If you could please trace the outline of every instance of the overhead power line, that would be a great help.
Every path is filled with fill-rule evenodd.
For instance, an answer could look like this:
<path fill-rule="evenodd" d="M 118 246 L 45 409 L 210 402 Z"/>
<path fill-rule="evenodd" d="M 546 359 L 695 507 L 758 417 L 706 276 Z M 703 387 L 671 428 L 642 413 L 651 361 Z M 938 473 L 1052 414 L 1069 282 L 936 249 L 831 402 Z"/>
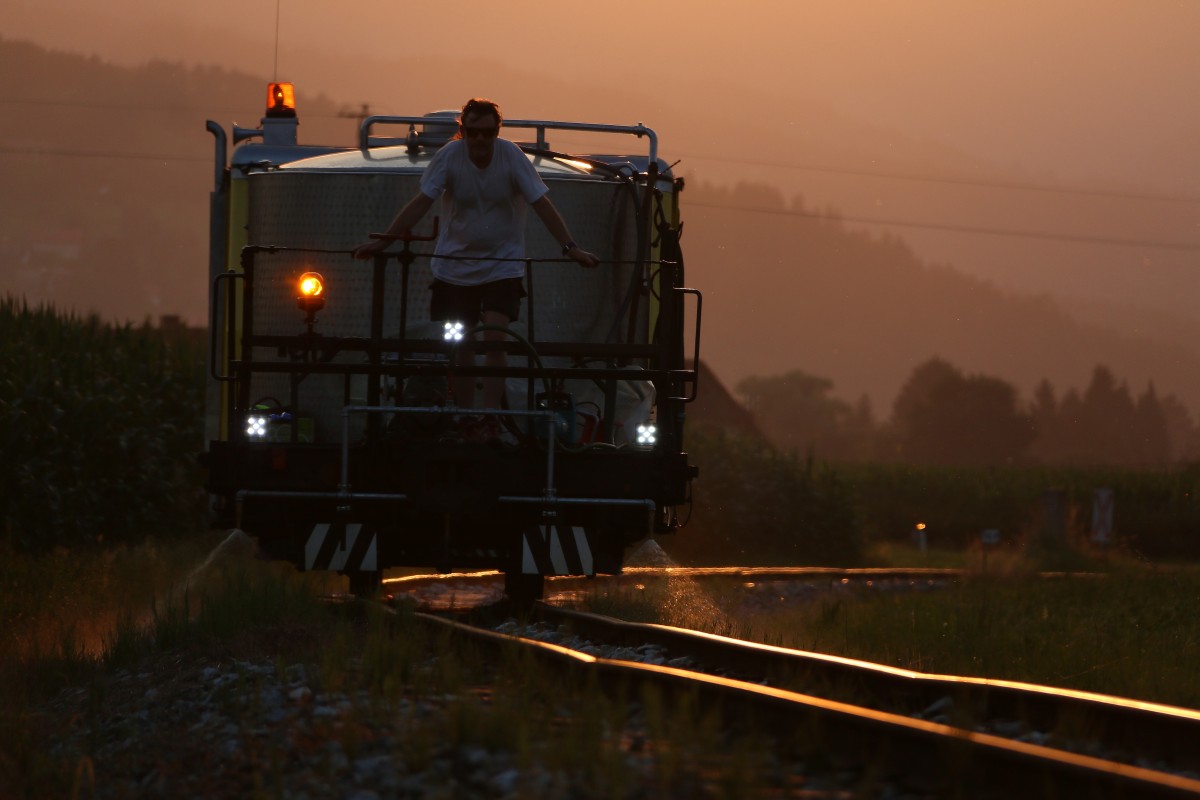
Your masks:
<path fill-rule="evenodd" d="M 1146 247 L 1191 252 L 1200 251 L 1200 244 L 1146 239 L 1132 239 L 1092 235 L 1070 234 L 1058 232 L 999 228 L 856 216 L 808 211 L 744 207 L 715 203 L 689 202 L 688 207 L 703 208 L 757 214 L 831 220 L 890 227 L 944 231 L 956 233 L 1022 238 L 1128 247 Z M 210 158 L 173 154 L 149 154 L 72 150 L 52 148 L 0 146 L 0 154 L 155 161 L 172 161 L 196 163 L 210 163 Z"/>
<path fill-rule="evenodd" d="M 139 160 L 196 162 L 210 163 L 212 159 L 196 156 L 189 156 L 174 154 L 130 153 L 74 150 L 34 147 L 20 147 L 0 145 L 0 154 L 12 154 L 34 156 L 45 156 L 114 159 L 128 159 Z"/>
<path fill-rule="evenodd" d="M 953 176 L 923 175 L 900 172 L 737 158 L 721 155 L 690 153 L 684 152 L 675 153 L 687 158 L 759 167 L 914 182 L 1018 191 L 1031 191 L 1071 195 L 1146 201 L 1190 203 L 1200 203 L 1200 195 L 1109 190 L 1048 184 L 979 179 Z M 0 98 L 0 103 L 22 105 L 74 107 L 117 111 L 162 112 L 203 114 L 244 112 L 245 108 L 203 108 L 181 106 L 99 103 L 37 99 Z M 307 116 L 318 118 L 339 118 L 351 116 L 353 112 L 340 111 L 329 113 L 306 112 Z"/>
<path fill-rule="evenodd" d="M 79 108 L 109 111 L 131 111 L 160 114 L 164 113 L 185 114 L 196 116 L 224 113 L 233 114 L 245 113 L 249 104 L 235 108 L 231 106 L 227 107 L 195 107 L 174 105 L 148 104 L 93 103 L 77 101 L 65 101 L 38 99 L 16 99 L 0 98 L 0 104 L 52 107 Z M 306 116 L 325 119 L 337 118 L 345 115 L 339 112 L 322 113 L 307 111 Z"/>
<path fill-rule="evenodd" d="M 1193 243 L 1070 234 L 1055 232 L 997 228 L 939 223 L 852 216 L 806 211 L 741 207 L 714 203 L 690 202 L 688 208 L 706 208 L 766 215 L 787 216 L 895 227 L 947 231 L 956 233 L 1037 239 L 1078 243 L 1131 247 L 1148 247 L 1184 251 L 1200 251 L 1200 244 Z"/>
<path fill-rule="evenodd" d="M 814 165 L 759 161 L 721 156 L 691 154 L 691 158 L 769 168 L 888 179 L 893 180 L 985 188 L 1053 193 L 1077 196 L 1086 196 L 1122 199 L 1188 203 L 1200 203 L 1200 195 L 1174 194 L 1094 189 L 1058 185 L 965 178 L 950 176 L 926 176 L 907 173 Z M 687 158 L 687 153 L 679 153 Z"/>

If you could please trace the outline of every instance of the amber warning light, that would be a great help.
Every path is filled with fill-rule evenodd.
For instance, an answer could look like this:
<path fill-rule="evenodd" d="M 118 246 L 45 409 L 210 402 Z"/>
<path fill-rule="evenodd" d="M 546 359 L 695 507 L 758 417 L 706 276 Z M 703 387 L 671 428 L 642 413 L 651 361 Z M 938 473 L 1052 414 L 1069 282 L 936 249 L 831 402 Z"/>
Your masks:
<path fill-rule="evenodd" d="M 325 304 L 324 294 L 324 281 L 322 276 L 315 272 L 306 272 L 300 276 L 297 285 L 298 290 L 297 299 L 298 306 L 303 310 L 309 312 L 320 310 Z"/>
<path fill-rule="evenodd" d="M 267 110 L 267 116 L 295 116 L 296 112 L 295 105 L 294 87 L 292 83 L 270 83 L 268 87 Z"/>

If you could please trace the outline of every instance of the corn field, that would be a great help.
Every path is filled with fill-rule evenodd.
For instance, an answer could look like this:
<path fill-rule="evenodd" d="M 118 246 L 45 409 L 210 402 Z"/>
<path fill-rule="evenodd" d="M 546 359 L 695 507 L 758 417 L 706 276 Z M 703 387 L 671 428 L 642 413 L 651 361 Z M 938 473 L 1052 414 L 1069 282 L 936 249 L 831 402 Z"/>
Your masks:
<path fill-rule="evenodd" d="M 204 358 L 202 346 L 179 337 L 166 337 L 152 326 L 110 325 L 94 317 L 83 318 L 9 298 L 0 301 L 0 541 L 16 552 L 36 552 L 91 543 L 121 543 L 196 530 L 203 520 L 203 492 L 195 457 L 202 447 L 203 423 Z"/>
<path fill-rule="evenodd" d="M 110 324 L 8 299 L 0 300 L 0 547 L 26 554 L 89 544 L 121 544 L 194 532 L 205 524 L 205 496 L 196 456 L 203 448 L 204 345 L 151 327 Z M 1153 559 L 1200 559 L 1200 465 L 1158 470 L 1113 470 L 1026 466 L 960 468 L 821 463 L 718 432 L 692 429 L 688 443 L 700 468 L 689 527 L 662 543 L 686 562 L 857 564 L 870 543 L 906 541 L 918 521 L 926 524 L 929 545 L 959 550 L 977 544 L 981 530 L 998 529 L 1005 543 L 1029 543 L 1052 527 L 1046 517 L 1046 496 L 1059 496 L 1061 534 L 1066 540 L 1085 541 L 1090 531 L 1092 492 L 1111 488 L 1114 501 L 1113 532 L 1117 547 Z"/>
<path fill-rule="evenodd" d="M 909 544 L 921 523 L 929 548 L 960 552 L 979 547 L 983 530 L 996 530 L 1002 548 L 1034 555 L 1046 569 L 1074 568 L 1076 551 L 1099 549 L 1092 540 L 1094 492 L 1104 488 L 1112 493 L 1110 550 L 1149 560 L 1200 560 L 1200 465 L 1184 465 L 1168 469 L 1098 468 L 1029 465 L 994 467 L 940 467 L 897 464 L 824 463 L 722 431 L 701 427 L 690 430 L 687 443 L 701 474 L 692 487 L 695 498 L 688 525 L 675 536 L 662 538 L 662 545 L 681 562 L 692 564 L 745 563 L 855 566 L 862 563 L 872 544 Z"/>
<path fill-rule="evenodd" d="M 957 550 L 979 544 L 981 531 L 995 529 L 1007 545 L 1035 546 L 1058 540 L 1061 544 L 1090 546 L 1096 523 L 1093 505 L 1096 490 L 1111 490 L 1112 503 L 1110 547 L 1151 560 L 1200 559 L 1200 468 L 1194 465 L 1157 469 L 1016 466 L 996 467 L 920 467 L 901 465 L 838 465 L 836 471 L 855 493 L 858 525 L 868 541 L 903 541 L 911 537 L 915 524 L 924 523 L 929 545 Z"/>

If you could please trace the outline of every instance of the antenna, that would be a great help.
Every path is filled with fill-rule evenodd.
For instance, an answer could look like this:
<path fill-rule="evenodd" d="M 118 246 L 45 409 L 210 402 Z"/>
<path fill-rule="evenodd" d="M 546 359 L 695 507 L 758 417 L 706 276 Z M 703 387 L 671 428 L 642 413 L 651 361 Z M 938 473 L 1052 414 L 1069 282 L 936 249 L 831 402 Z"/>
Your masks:
<path fill-rule="evenodd" d="M 281 0 L 277 0 L 276 5 L 275 37 L 274 54 L 273 81 L 278 81 L 278 61 L 279 39 L 279 32 L 280 10 Z"/>

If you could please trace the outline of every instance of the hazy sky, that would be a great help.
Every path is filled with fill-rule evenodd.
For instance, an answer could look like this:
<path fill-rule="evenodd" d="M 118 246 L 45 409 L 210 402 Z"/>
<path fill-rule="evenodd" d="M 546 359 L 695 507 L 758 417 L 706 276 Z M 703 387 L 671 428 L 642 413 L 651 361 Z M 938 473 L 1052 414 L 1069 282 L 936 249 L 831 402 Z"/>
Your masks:
<path fill-rule="evenodd" d="M 2 34 L 131 63 L 157 58 L 219 64 L 268 77 L 273 73 L 346 102 L 365 102 L 396 114 L 409 86 L 433 73 L 503 92 L 511 71 L 576 87 L 585 94 L 597 85 L 624 89 L 637 99 L 628 112 L 650 123 L 658 109 L 698 103 L 715 115 L 753 113 L 774 119 L 777 134 L 822 127 L 814 102 L 909 137 L 936 139 L 1000 166 L 1020 165 L 1070 181 L 1119 181 L 1192 192 L 1196 168 L 1156 161 L 1155 154 L 1200 141 L 1200 109 L 1193 92 L 1200 76 L 1200 1 L 1183 0 L 746 0 L 735 5 L 679 0 L 609 0 L 605 3 L 461 0 L 446 4 L 369 0 L 209 0 L 191 5 L 142 0 L 7 0 Z M 724 130 L 773 130 L 741 118 L 725 122 Z M 723 142 L 690 142 L 697 155 L 721 153 Z M 879 157 L 887 157 L 887 133 L 882 134 Z M 463 66 L 491 61 L 499 70 Z"/>
<path fill-rule="evenodd" d="M 651 125 L 661 134 L 664 158 L 682 160 L 679 173 L 718 183 L 767 180 L 816 209 L 836 208 L 853 224 L 900 236 L 926 261 L 946 264 L 1012 291 L 1052 293 L 1076 311 L 1088 307 L 1088 321 L 1133 335 L 1174 326 L 1177 341 L 1200 342 L 1195 300 L 1200 294 L 1200 104 L 1194 94 L 1200 82 L 1200 0 L 752 0 L 722 5 L 694 0 L 617 0 L 599 3 L 465 0 L 442 4 L 370 0 L 212 0 L 189 4 L 142 0 L 5 0 L 0 35 L 132 66 L 156 59 L 207 65 L 296 82 L 303 121 L 305 98 L 323 94 L 350 110 L 366 102 L 374 113 L 412 114 L 457 106 L 474 94 L 498 99 L 510 116 Z M 777 269 L 820 269 L 801 253 L 783 253 Z M 737 268 L 738 242 L 729 242 L 730 266 Z M 197 126 L 197 146 L 207 154 L 208 139 Z M 714 307 L 714 314 L 732 315 L 738 309 Z M 233 120 L 198 110 L 227 126 Z"/>

